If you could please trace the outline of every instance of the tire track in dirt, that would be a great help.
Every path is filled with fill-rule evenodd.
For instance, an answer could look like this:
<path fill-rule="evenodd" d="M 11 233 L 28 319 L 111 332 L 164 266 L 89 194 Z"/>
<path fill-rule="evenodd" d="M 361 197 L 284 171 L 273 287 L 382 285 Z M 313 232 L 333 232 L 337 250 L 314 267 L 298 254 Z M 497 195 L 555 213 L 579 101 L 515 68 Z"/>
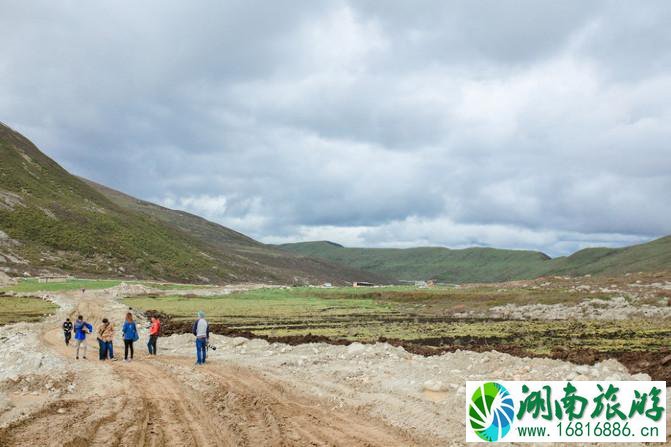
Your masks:
<path fill-rule="evenodd" d="M 190 391 L 172 377 L 153 365 L 137 361 L 129 364 L 123 364 L 114 369 L 126 377 L 129 387 L 129 393 L 139 398 L 148 417 L 144 418 L 142 429 L 144 441 L 140 445 L 154 446 L 159 445 L 191 445 L 202 446 L 206 445 L 221 446 L 229 445 L 222 437 L 220 433 L 208 424 L 209 412 L 194 392 Z"/>
<path fill-rule="evenodd" d="M 91 342 L 88 361 L 78 361 L 75 373 L 79 388 L 75 399 L 60 399 L 0 431 L 0 445 L 9 447 L 22 446 L 193 446 L 254 447 L 270 445 L 277 446 L 374 446 L 387 447 L 431 444 L 369 416 L 345 409 L 329 409 L 329 404 L 297 393 L 281 383 L 262 376 L 249 369 L 227 364 L 212 363 L 202 367 L 194 367 L 191 359 L 180 357 L 149 357 L 139 354 L 132 363 L 91 361 L 96 356 Z M 95 323 L 116 310 L 112 295 L 97 291 L 93 293 L 77 294 L 77 307 L 69 315 L 83 314 L 88 321 Z M 40 337 L 55 355 L 73 358 L 73 347 L 64 347 L 60 328 L 44 328 Z"/>
<path fill-rule="evenodd" d="M 277 445 L 355 445 L 377 446 L 416 445 L 417 441 L 405 433 L 367 416 L 333 408 L 328 404 L 295 393 L 282 384 L 263 377 L 246 368 L 229 365 L 211 364 L 193 371 L 200 377 L 200 381 L 211 384 L 215 390 L 204 394 L 210 408 L 216 409 L 221 430 L 235 435 L 233 445 L 240 446 Z M 188 361 L 178 358 L 159 360 L 183 367 L 188 369 Z"/>

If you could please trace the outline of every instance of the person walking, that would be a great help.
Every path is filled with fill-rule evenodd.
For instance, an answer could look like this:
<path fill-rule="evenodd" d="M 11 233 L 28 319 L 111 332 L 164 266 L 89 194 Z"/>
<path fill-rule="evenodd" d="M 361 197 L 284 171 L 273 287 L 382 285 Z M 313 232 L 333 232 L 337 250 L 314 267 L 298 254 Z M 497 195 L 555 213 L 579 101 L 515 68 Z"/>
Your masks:
<path fill-rule="evenodd" d="M 75 337 L 77 349 L 76 352 L 76 359 L 79 359 L 80 349 L 81 348 L 83 352 L 83 359 L 86 359 L 86 352 L 87 348 L 86 341 L 86 334 L 93 332 L 93 326 L 84 320 L 82 315 L 79 315 L 74 325 Z"/>
<path fill-rule="evenodd" d="M 128 355 L 130 350 L 130 360 L 133 360 L 134 350 L 133 343 L 139 339 L 139 337 L 136 324 L 131 313 L 128 312 L 123 326 L 122 331 L 124 343 L 124 361 L 129 361 L 129 357 Z"/>
<path fill-rule="evenodd" d="M 98 329 L 98 338 L 100 350 L 100 360 L 105 360 L 108 358 L 114 361 L 113 346 L 112 342 L 114 334 L 114 326 L 107 318 L 103 318 L 102 323 Z"/>
<path fill-rule="evenodd" d="M 198 311 L 198 319 L 193 323 L 192 332 L 196 339 L 197 360 L 196 364 L 201 365 L 206 363 L 207 345 L 209 337 L 209 325 L 206 319 L 203 311 Z"/>
<path fill-rule="evenodd" d="M 160 319 L 156 316 L 151 316 L 151 325 L 149 329 L 149 340 L 147 345 L 150 355 L 157 355 L 157 338 L 159 337 L 160 329 Z"/>
<path fill-rule="evenodd" d="M 69 346 L 69 343 L 72 336 L 73 325 L 69 318 L 66 318 L 66 320 L 62 325 L 62 326 L 64 333 L 64 337 L 66 346 Z"/>

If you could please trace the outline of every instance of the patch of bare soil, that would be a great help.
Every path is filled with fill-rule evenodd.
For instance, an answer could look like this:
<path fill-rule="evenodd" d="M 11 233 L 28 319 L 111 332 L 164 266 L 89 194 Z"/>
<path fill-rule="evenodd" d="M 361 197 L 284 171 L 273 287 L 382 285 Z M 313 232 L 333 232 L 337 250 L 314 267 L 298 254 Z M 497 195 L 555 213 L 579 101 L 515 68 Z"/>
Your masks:
<path fill-rule="evenodd" d="M 60 391 L 47 396 L 39 396 L 31 387 L 32 380 L 23 375 L 4 383 L 4 394 L 17 401 L 27 401 L 32 396 L 42 398 L 35 405 L 27 407 L 0 428 L 0 446 L 237 446 L 287 445 L 306 446 L 323 445 L 368 446 L 428 445 L 429 441 L 409 432 L 391 426 L 373 417 L 365 417 L 347 408 L 334 409 L 325 402 L 284 386 L 282 382 L 265 377 L 250 369 L 219 363 L 196 368 L 189 357 L 149 357 L 137 351 L 133 362 L 101 362 L 96 360 L 95 339 L 89 341 L 89 359 L 75 362 L 72 346 L 66 347 L 54 321 L 34 327 L 42 329 L 39 337 L 53 354 L 69 364 L 68 374 L 50 386 Z M 123 315 L 124 307 L 111 299 L 112 294 L 94 291 L 76 295 L 76 305 L 66 311 L 68 315 L 84 314 L 94 326 L 106 315 Z M 122 344 L 116 341 L 116 356 L 120 357 Z M 68 382 L 77 383 L 77 387 L 68 389 Z"/>

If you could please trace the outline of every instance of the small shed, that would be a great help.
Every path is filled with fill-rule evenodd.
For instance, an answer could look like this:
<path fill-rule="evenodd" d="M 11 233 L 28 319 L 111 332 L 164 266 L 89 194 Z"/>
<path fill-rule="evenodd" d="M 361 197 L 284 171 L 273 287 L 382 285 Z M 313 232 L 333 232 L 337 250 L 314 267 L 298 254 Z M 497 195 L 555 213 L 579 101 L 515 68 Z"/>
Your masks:
<path fill-rule="evenodd" d="M 71 277 L 67 275 L 46 275 L 44 276 L 38 277 L 38 283 L 63 283 L 68 281 Z"/>

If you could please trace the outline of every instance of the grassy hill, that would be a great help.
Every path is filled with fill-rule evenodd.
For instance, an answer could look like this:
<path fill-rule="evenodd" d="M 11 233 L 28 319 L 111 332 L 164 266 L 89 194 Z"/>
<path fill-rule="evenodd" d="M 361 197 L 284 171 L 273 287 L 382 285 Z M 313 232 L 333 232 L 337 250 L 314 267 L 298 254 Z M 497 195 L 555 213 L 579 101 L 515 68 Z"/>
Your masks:
<path fill-rule="evenodd" d="M 612 275 L 633 272 L 653 272 L 671 270 L 671 236 L 667 236 L 646 243 L 617 249 L 601 248 L 590 248 L 581 250 L 567 257 L 554 258 L 549 264 L 549 273 L 556 274 L 582 275 L 587 274 L 607 274 Z"/>
<path fill-rule="evenodd" d="M 296 255 L 260 243 L 239 233 L 190 214 L 163 208 L 73 176 L 40 151 L 25 137 L 0 123 L 0 266 L 14 273 L 54 270 L 93 276 L 111 276 L 145 278 L 190 282 L 231 282 L 254 281 L 285 283 L 297 283 L 327 281 L 380 280 L 379 276 Z"/>
<path fill-rule="evenodd" d="M 520 279 L 527 279 L 548 275 L 618 274 L 629 272 L 671 270 L 671 235 L 643 244 L 619 249 L 591 248 L 579 251 L 568 257 L 551 258 L 543 253 L 535 251 L 507 250 L 488 248 L 472 248 L 456 250 L 438 247 L 424 247 L 404 249 L 372 248 L 346 248 L 338 244 L 325 241 L 284 244 L 279 247 L 289 252 L 320 258 L 377 273 L 399 280 L 434 279 L 453 283 L 476 282 L 491 282 Z"/>

